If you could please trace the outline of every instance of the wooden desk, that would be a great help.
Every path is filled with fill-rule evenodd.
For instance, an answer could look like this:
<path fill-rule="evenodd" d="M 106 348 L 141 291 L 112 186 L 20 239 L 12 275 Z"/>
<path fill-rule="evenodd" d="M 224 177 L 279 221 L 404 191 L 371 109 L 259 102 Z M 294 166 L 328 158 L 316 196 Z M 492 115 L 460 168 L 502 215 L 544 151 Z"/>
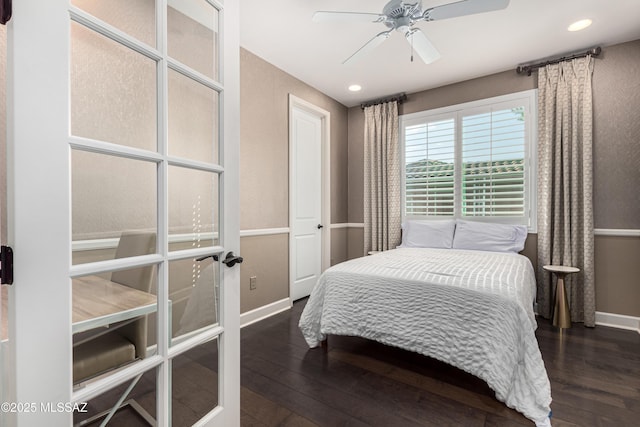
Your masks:
<path fill-rule="evenodd" d="M 157 301 L 157 296 L 96 276 L 87 276 L 73 280 L 73 294 L 72 332 L 76 333 L 136 317 L 156 311 Z"/>
<path fill-rule="evenodd" d="M 72 333 L 76 333 L 118 322 L 154 312 L 157 304 L 157 296 L 95 276 L 87 276 L 72 280 L 72 323 Z M 5 340 L 8 335 L 7 328 L 8 321 L 7 312 L 8 305 L 7 301 L 8 293 L 7 286 L 2 286 L 2 322 L 1 339 Z"/>

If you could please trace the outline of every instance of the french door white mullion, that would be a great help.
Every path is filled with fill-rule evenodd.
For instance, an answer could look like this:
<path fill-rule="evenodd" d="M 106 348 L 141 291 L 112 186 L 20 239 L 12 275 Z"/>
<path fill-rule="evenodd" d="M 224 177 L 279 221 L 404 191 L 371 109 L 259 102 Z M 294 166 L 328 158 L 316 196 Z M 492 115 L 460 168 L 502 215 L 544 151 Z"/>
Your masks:
<path fill-rule="evenodd" d="M 212 79 L 201 73 L 178 61 L 172 58 L 167 57 L 168 68 L 177 72 L 209 88 L 219 93 L 223 91 L 223 87 L 222 83 Z"/>
<path fill-rule="evenodd" d="M 100 154 L 104 154 L 129 159 L 146 161 L 155 163 L 159 163 L 164 159 L 162 155 L 157 152 L 126 146 L 88 138 L 73 136 L 69 136 L 69 144 L 72 149 L 80 150 Z"/>
<path fill-rule="evenodd" d="M 224 173 L 224 168 L 220 165 L 210 163 L 191 160 L 183 158 L 170 157 L 167 160 L 169 166 L 175 166 L 208 172 L 220 174 Z"/>
<path fill-rule="evenodd" d="M 160 254 L 151 254 L 149 255 L 143 255 L 134 257 L 120 258 L 83 264 L 73 265 L 69 271 L 70 278 L 76 278 L 88 275 L 104 273 L 121 270 L 148 266 L 158 264 L 162 262 L 163 258 Z"/>
<path fill-rule="evenodd" d="M 162 56 L 160 51 L 142 42 L 122 31 L 74 6 L 69 6 L 69 11 L 71 20 L 80 24 L 102 35 L 127 47 L 155 61 L 159 61 Z"/>
<path fill-rule="evenodd" d="M 171 362 L 168 353 L 171 325 L 171 315 L 169 311 L 169 217 L 169 174 L 168 153 L 169 149 L 168 132 L 168 96 L 167 33 L 167 0 L 156 1 L 156 42 L 160 55 L 157 65 L 157 102 L 158 120 L 157 124 L 158 144 L 157 150 L 162 156 L 163 160 L 158 166 L 158 231 L 160 247 L 160 252 L 163 258 L 158 274 L 158 299 L 159 309 L 157 326 L 158 342 L 158 353 L 164 362 L 159 365 L 157 375 L 156 404 L 156 410 L 157 426 L 171 426 Z"/>
<path fill-rule="evenodd" d="M 172 359 L 200 345 L 219 337 L 223 334 L 224 330 L 223 326 L 214 326 L 216 327 L 209 328 L 189 338 L 174 345 L 169 348 L 169 358 Z"/>
<path fill-rule="evenodd" d="M 232 358 L 234 347 L 240 348 L 235 336 L 222 333 L 218 339 L 218 370 L 220 374 L 218 378 L 218 407 L 225 407 L 228 419 L 233 419 L 232 411 L 240 412 L 239 403 L 233 397 L 238 387 L 236 383 L 239 378 L 239 372 L 235 375 Z M 227 52 L 227 45 L 237 37 L 237 29 L 227 28 L 227 10 L 221 8 L 218 15 L 219 31 L 220 36 L 218 53 L 219 77 L 224 86 L 232 90 L 236 88 L 239 92 L 239 82 L 234 81 L 232 75 L 227 76 L 225 72 L 229 65 L 224 61 L 236 57 L 237 51 Z M 227 117 L 227 111 L 234 111 L 236 99 L 232 95 L 227 99 L 227 93 L 224 89 L 218 98 L 219 148 L 219 158 L 223 167 L 228 167 L 226 159 L 232 160 L 230 153 L 234 153 L 231 149 L 227 151 L 230 141 L 225 137 L 235 135 L 233 125 L 227 130 L 225 124 L 232 116 Z M 218 278 L 220 285 L 220 297 L 219 324 L 223 327 L 232 330 L 237 326 L 231 320 L 227 325 L 227 320 L 234 318 L 226 311 L 234 307 L 230 302 L 234 300 L 235 294 L 227 287 L 232 281 L 233 272 L 225 273 L 221 267 L 218 271 Z M 220 237 L 219 244 L 226 247 L 236 243 L 233 239 L 234 235 L 226 236 L 225 229 L 234 225 L 237 218 L 227 218 L 229 208 L 225 202 L 228 197 L 226 190 L 230 185 L 226 181 L 226 174 L 221 174 L 219 181 L 219 233 Z M 239 7 L 235 5 L 230 5 L 229 16 L 237 16 Z M 229 273 L 229 284 L 223 281 Z M 235 182 L 231 178 L 230 183 Z"/>
<path fill-rule="evenodd" d="M 212 246 L 208 247 L 203 247 L 199 248 L 187 249 L 176 251 L 170 252 L 167 256 L 168 261 L 177 261 L 186 259 L 195 258 L 212 255 L 213 254 L 220 254 L 224 251 L 224 247 L 220 246 Z"/>
<path fill-rule="evenodd" d="M 182 343 L 187 341 L 194 337 L 201 337 L 203 333 L 205 333 L 211 330 L 219 327 L 219 323 L 215 323 L 210 325 L 202 327 L 173 338 L 171 339 L 172 346 L 177 346 Z M 221 333 L 216 332 L 216 337 Z M 175 357 L 171 351 L 170 347 L 170 354 Z"/>
<path fill-rule="evenodd" d="M 215 0 L 213 0 L 217 3 L 216 7 L 218 11 L 218 35 L 219 35 L 217 52 L 218 56 L 218 76 L 222 84 L 222 89 L 219 93 L 218 100 L 218 136 L 219 162 L 224 169 L 225 149 L 225 117 L 224 118 L 225 94 L 224 86 L 225 80 L 225 68 L 222 60 L 225 56 L 225 13 L 224 6 Z M 224 218 L 225 207 L 224 203 L 225 195 L 225 174 L 220 173 L 218 183 L 219 188 L 218 195 L 218 207 L 219 219 L 218 224 L 219 230 L 219 244 L 224 247 L 228 244 L 225 240 L 224 229 L 225 229 Z M 220 300 L 224 301 L 222 293 L 224 292 L 222 268 L 219 270 L 217 279 L 221 285 L 220 290 L 221 295 Z M 223 305 L 221 305 L 219 316 L 220 324 L 223 325 L 222 316 Z M 220 363 L 223 363 L 222 357 L 220 357 Z M 219 354 L 222 355 L 221 348 Z M 222 369 L 220 365 L 218 369 Z"/>

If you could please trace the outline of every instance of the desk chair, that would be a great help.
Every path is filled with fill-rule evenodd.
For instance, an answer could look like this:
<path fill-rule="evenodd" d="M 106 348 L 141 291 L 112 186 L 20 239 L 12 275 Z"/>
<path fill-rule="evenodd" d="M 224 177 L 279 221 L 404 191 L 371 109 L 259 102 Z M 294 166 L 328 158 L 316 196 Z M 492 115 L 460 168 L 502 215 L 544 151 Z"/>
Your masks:
<path fill-rule="evenodd" d="M 147 316 L 142 316 L 131 321 L 125 321 L 108 327 L 101 331 L 88 331 L 89 336 L 81 337 L 74 337 L 73 360 L 73 380 L 75 385 L 139 359 L 146 357 L 147 343 Z M 115 258 L 122 258 L 155 253 L 156 245 L 156 235 L 152 232 L 123 232 L 116 250 Z M 111 274 L 111 281 L 147 292 L 151 291 L 154 273 L 154 266 L 133 269 L 116 271 Z M 141 415 L 152 424 L 153 418 L 133 400 L 124 403 L 120 400 L 112 412 L 127 404 L 139 412 L 144 411 Z M 138 377 L 124 395 L 122 401 L 137 382 Z"/>

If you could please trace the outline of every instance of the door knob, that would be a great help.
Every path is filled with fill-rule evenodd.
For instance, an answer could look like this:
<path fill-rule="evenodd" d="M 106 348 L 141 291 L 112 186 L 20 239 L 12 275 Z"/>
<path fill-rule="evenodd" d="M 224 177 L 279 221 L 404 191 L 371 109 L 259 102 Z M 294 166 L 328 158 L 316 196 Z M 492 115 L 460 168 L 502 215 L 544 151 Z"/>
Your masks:
<path fill-rule="evenodd" d="M 318 224 L 317 227 L 318 229 L 322 229 L 323 227 L 323 225 L 322 224 Z"/>
<path fill-rule="evenodd" d="M 214 261 L 218 261 L 219 260 L 219 256 L 216 254 L 212 255 L 209 255 L 201 257 L 196 259 L 196 261 L 202 261 L 210 257 L 213 258 Z"/>
<path fill-rule="evenodd" d="M 239 264 L 243 262 L 243 258 L 239 256 L 235 256 L 232 251 L 229 251 L 222 262 L 224 264 L 228 266 L 226 267 L 233 267 L 235 264 Z"/>

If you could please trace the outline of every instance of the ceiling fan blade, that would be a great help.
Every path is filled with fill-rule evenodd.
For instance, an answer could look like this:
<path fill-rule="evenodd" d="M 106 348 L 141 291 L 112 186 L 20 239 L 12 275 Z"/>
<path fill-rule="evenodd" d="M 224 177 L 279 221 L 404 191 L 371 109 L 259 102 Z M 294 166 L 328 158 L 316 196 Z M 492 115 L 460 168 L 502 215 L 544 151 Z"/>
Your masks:
<path fill-rule="evenodd" d="M 387 39 L 389 38 L 390 34 L 393 30 L 390 30 L 385 32 L 380 33 L 370 40 L 363 46 L 343 62 L 343 64 L 351 63 L 355 61 L 361 57 L 372 51 L 381 44 Z"/>
<path fill-rule="evenodd" d="M 366 23 L 381 22 L 385 19 L 384 15 L 373 13 L 345 12 L 326 11 L 318 11 L 313 14 L 312 20 L 319 23 L 330 22 L 361 22 Z"/>
<path fill-rule="evenodd" d="M 421 30 L 415 28 L 411 31 L 406 33 L 407 40 L 412 46 L 415 51 L 426 64 L 434 62 L 440 58 L 440 54 L 427 37 Z"/>
<path fill-rule="evenodd" d="M 446 19 L 468 15 L 500 10 L 506 8 L 509 4 L 509 0 L 465 0 L 434 7 L 425 11 L 424 15 L 427 21 Z"/>

